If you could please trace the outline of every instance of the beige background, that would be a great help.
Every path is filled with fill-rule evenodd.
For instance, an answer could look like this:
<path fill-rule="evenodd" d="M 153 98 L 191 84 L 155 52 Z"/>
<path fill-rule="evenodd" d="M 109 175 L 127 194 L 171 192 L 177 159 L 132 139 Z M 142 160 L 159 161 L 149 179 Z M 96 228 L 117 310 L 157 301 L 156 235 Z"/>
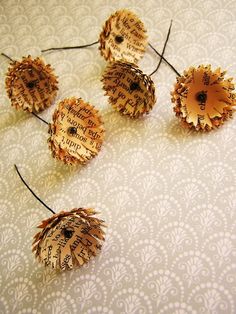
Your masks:
<path fill-rule="evenodd" d="M 236 262 L 235 219 L 236 197 L 235 171 L 236 151 L 236 119 L 232 120 L 219 130 L 208 134 L 194 134 L 183 130 L 173 113 L 169 94 L 175 81 L 175 75 L 164 63 L 154 78 L 157 91 L 157 103 L 148 118 L 132 121 L 119 115 L 109 106 L 101 88 L 100 78 L 106 63 L 100 56 L 96 46 L 80 51 L 67 51 L 45 54 L 45 60 L 54 67 L 60 82 L 57 100 L 72 96 L 82 97 L 101 110 L 106 128 L 106 139 L 100 155 L 86 166 L 74 168 L 65 166 L 60 162 L 53 160 L 47 147 L 47 127 L 31 115 L 16 111 L 11 107 L 4 90 L 4 78 L 9 62 L 4 58 L 0 57 L 0 133 L 1 156 L 0 161 L 0 253 L 0 313 L 219 313 L 236 313 Z M 210 63 L 215 67 L 220 66 L 233 76 L 236 69 L 236 1 L 209 0 L 129 1 L 52 1 L 13 1 L 1 0 L 0 5 L 0 50 L 17 59 L 30 53 L 34 56 L 40 55 L 40 49 L 56 46 L 91 43 L 97 39 L 103 22 L 116 9 L 125 7 L 133 10 L 142 18 L 148 30 L 150 42 L 161 51 L 170 21 L 175 20 L 165 56 L 181 71 L 193 64 Z M 32 237 L 40 220 L 50 215 L 22 185 L 13 168 L 15 162 L 25 178 L 46 203 L 57 211 L 83 206 L 95 206 L 109 225 L 105 244 L 101 255 L 84 268 L 58 275 L 38 265 L 31 254 Z M 140 65 L 144 72 L 150 73 L 155 67 L 159 59 L 148 49 Z M 41 115 L 49 121 L 56 104 Z"/>

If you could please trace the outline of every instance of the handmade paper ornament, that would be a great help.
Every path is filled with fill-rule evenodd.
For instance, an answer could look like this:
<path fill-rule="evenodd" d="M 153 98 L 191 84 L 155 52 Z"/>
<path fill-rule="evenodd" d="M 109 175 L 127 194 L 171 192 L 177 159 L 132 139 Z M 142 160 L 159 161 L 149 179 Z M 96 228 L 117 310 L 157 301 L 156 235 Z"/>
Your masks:
<path fill-rule="evenodd" d="M 183 75 L 177 78 L 177 81 L 171 94 L 174 105 L 174 111 L 176 116 L 180 118 L 184 126 L 191 129 L 209 131 L 220 126 L 228 119 L 232 116 L 233 107 L 236 103 L 234 89 L 234 85 L 232 82 L 232 78 L 225 79 L 226 71 L 221 71 L 221 69 L 212 70 L 210 65 L 201 65 L 196 68 L 192 67 L 185 71 Z"/>
<path fill-rule="evenodd" d="M 99 49 L 102 55 L 106 60 L 110 61 L 125 60 L 132 63 L 137 64 L 139 60 L 143 57 L 147 46 L 147 32 L 142 21 L 132 12 L 126 9 L 117 11 L 108 18 L 104 26 L 99 38 Z"/>
<path fill-rule="evenodd" d="M 144 114 L 149 113 L 152 109 L 156 101 L 155 92 L 155 87 L 151 77 L 145 74 L 134 64 L 117 61 L 109 64 L 108 65 L 104 73 L 102 78 L 103 86 L 105 93 L 109 98 L 109 102 L 113 107 L 116 110 L 125 115 L 128 115 L 132 118 L 136 118 Z"/>
<path fill-rule="evenodd" d="M 11 101 L 11 105 L 17 109 L 21 109 L 30 112 L 37 112 L 41 111 L 50 106 L 53 102 L 56 96 L 58 88 L 58 83 L 57 78 L 54 74 L 53 70 L 50 65 L 45 63 L 42 59 L 38 57 L 33 60 L 31 56 L 23 57 L 21 61 L 14 61 L 9 57 L 4 54 L 1 54 L 11 60 L 11 62 L 7 73 L 5 82 L 7 94 Z"/>
<path fill-rule="evenodd" d="M 63 270 L 70 269 L 76 266 L 81 266 L 89 261 L 92 256 L 96 256 L 101 249 L 102 243 L 105 239 L 105 233 L 103 229 L 105 226 L 104 221 L 93 216 L 98 213 L 93 209 L 76 208 L 66 212 L 63 211 L 55 215 L 44 221 L 37 227 L 43 229 L 34 236 L 33 247 L 33 251 L 37 259 L 46 266 Z"/>
<path fill-rule="evenodd" d="M 93 106 L 88 103 L 86 103 L 80 98 L 73 97 L 62 100 L 58 105 L 53 115 L 52 121 L 49 125 L 49 132 L 50 136 L 48 140 L 49 146 L 52 152 L 53 157 L 63 161 L 64 163 L 69 164 L 85 163 L 92 158 L 97 155 L 101 148 L 102 142 L 103 142 L 105 129 L 98 111 Z"/>
<path fill-rule="evenodd" d="M 49 210 L 54 214 L 48 219 L 42 221 L 38 227 L 42 230 L 35 235 L 32 246 L 32 250 L 37 260 L 45 266 L 60 270 L 64 270 L 71 269 L 77 266 L 81 266 L 89 261 L 92 256 L 96 256 L 100 251 L 105 238 L 105 234 L 104 229 L 106 226 L 103 220 L 95 217 L 95 214 L 99 214 L 94 209 L 76 208 L 69 211 L 62 211 L 57 214 L 40 199 L 27 184 L 21 175 L 16 165 L 15 168 L 22 181 L 35 197 Z"/>

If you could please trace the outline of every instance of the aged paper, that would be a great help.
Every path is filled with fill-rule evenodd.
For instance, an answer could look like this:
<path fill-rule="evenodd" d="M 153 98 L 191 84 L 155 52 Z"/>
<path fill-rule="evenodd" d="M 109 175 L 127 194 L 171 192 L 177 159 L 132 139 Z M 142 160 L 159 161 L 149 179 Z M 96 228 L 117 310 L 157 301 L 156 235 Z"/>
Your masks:
<path fill-rule="evenodd" d="M 103 75 L 102 81 L 103 83 L 103 88 L 106 92 L 109 97 L 109 101 L 114 108 L 121 113 L 125 115 L 129 115 L 130 117 L 135 118 L 145 114 L 149 113 L 152 109 L 156 101 L 155 92 L 155 87 L 153 82 L 151 78 L 143 73 L 138 67 L 132 64 L 117 61 L 109 64 L 108 65 Z"/>
<path fill-rule="evenodd" d="M 191 68 L 187 71 L 185 71 L 183 76 L 177 79 L 174 91 L 171 93 L 172 97 L 172 101 L 175 105 L 174 110 L 177 116 L 181 117 L 184 124 L 191 128 L 192 127 L 198 130 L 211 130 L 211 129 L 219 126 L 232 115 L 232 108 L 235 104 L 234 84 L 232 82 L 232 78 L 226 79 L 224 77 L 226 72 L 222 72 L 219 68 L 214 71 L 212 70 L 210 65 L 206 66 L 201 65 L 197 68 Z"/>
<path fill-rule="evenodd" d="M 55 157 L 67 163 L 78 163 L 76 162 L 84 163 L 96 155 L 97 155 L 101 148 L 104 137 L 105 130 L 98 111 L 94 107 L 80 99 L 74 98 L 66 99 L 60 102 L 53 116 L 53 122 L 50 126 L 49 134 L 51 135 L 48 141 L 54 156 Z"/>
<path fill-rule="evenodd" d="M 58 269 L 64 270 L 73 268 L 75 266 L 80 266 L 89 261 L 91 257 L 97 255 L 101 249 L 102 243 L 105 239 L 104 236 L 105 234 L 103 228 L 106 227 L 103 221 L 93 216 L 97 213 L 92 209 L 86 209 L 81 208 L 77 209 L 74 209 L 68 212 L 61 212 L 42 222 L 38 227 L 43 229 L 35 235 L 33 245 L 33 250 L 37 259 L 46 266 Z"/>
<path fill-rule="evenodd" d="M 21 108 L 22 109 L 30 112 L 34 111 L 38 112 L 43 110 L 51 105 L 56 96 L 58 88 L 57 85 L 58 84 L 56 76 L 53 73 L 53 71 L 50 65 L 45 65 L 43 61 L 39 58 L 33 59 L 29 56 L 23 58 L 21 62 L 15 61 L 10 65 L 6 78 L 6 89 L 12 105 L 17 109 Z"/>
<path fill-rule="evenodd" d="M 107 60 L 112 61 L 120 60 L 122 59 L 136 64 L 143 56 L 147 45 L 147 37 L 146 30 L 142 22 L 135 14 L 128 10 L 120 10 L 111 15 L 105 24 L 99 38 L 101 55 Z"/>

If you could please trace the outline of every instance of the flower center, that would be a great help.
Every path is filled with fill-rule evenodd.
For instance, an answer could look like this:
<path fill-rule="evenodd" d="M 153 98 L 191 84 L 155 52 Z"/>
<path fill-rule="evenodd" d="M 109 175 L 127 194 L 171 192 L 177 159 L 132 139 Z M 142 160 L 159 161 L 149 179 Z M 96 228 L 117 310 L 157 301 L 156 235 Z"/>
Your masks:
<path fill-rule="evenodd" d="M 116 35 L 115 39 L 116 43 L 120 44 L 120 42 L 121 44 L 124 40 L 123 36 L 119 35 Z"/>
<path fill-rule="evenodd" d="M 31 81 L 27 83 L 26 86 L 30 89 L 34 88 L 35 86 L 35 82 L 33 81 Z"/>
<path fill-rule="evenodd" d="M 136 82 L 132 82 L 130 85 L 130 90 L 132 91 L 136 90 L 140 88 L 139 85 L 140 84 Z"/>
<path fill-rule="evenodd" d="M 62 230 L 63 235 L 64 233 L 65 238 L 69 238 L 68 239 L 72 237 L 74 231 L 66 228 Z"/>
<path fill-rule="evenodd" d="M 201 103 L 205 103 L 207 99 L 207 92 L 205 91 L 201 91 L 197 93 L 196 96 L 197 101 L 199 101 Z"/>
<path fill-rule="evenodd" d="M 69 127 L 67 130 L 68 134 L 72 135 L 77 133 L 77 128 L 75 127 Z"/>

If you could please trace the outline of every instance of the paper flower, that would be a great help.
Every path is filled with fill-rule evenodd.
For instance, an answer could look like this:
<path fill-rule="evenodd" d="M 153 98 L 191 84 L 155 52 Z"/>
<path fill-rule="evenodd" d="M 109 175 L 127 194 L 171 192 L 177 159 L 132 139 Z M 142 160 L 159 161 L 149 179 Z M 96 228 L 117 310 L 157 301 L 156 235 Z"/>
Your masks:
<path fill-rule="evenodd" d="M 98 213 L 93 209 L 76 208 L 68 212 L 63 211 L 55 215 L 44 221 L 37 227 L 43 229 L 35 235 L 32 249 L 37 259 L 46 266 L 49 266 L 53 268 L 62 270 L 71 269 L 76 266 L 81 266 L 89 261 L 92 256 L 96 256 L 100 252 L 102 244 L 105 239 L 104 237 L 105 233 L 103 229 L 105 226 L 104 221 L 93 216 Z"/>
<path fill-rule="evenodd" d="M 135 14 L 128 10 L 124 9 L 124 10 L 117 11 L 109 17 L 104 26 L 99 39 L 100 47 L 99 47 L 101 54 L 106 60 L 113 61 L 121 60 L 122 59 L 136 64 L 143 56 L 147 45 L 147 39 L 146 30 L 142 22 Z"/>
<path fill-rule="evenodd" d="M 119 61 L 109 63 L 102 77 L 103 87 L 106 93 L 104 94 L 109 96 L 109 102 L 116 110 L 125 115 L 129 115 L 130 117 L 135 118 L 150 112 L 154 105 L 156 100 L 155 95 L 155 87 L 151 77 L 143 73 L 136 65 Z"/>
<path fill-rule="evenodd" d="M 45 65 L 42 59 L 39 58 L 33 59 L 29 56 L 24 58 L 20 61 L 14 61 L 11 63 L 6 76 L 6 82 L 5 80 L 7 94 L 11 101 L 11 105 L 18 109 L 22 109 L 26 111 L 33 112 L 38 112 L 43 110 L 51 105 L 55 98 L 57 93 L 58 87 L 57 77 L 54 75 L 53 70 L 49 64 Z"/>
<path fill-rule="evenodd" d="M 76 98 L 63 99 L 59 104 L 53 115 L 53 121 L 49 126 L 49 132 L 50 136 L 48 140 L 49 147 L 52 151 L 53 157 L 63 161 L 64 163 L 68 164 L 84 163 L 97 155 L 100 150 L 104 136 L 104 127 L 97 110 L 88 103 L 86 103 L 80 98 Z"/>
<path fill-rule="evenodd" d="M 174 87 L 174 91 L 171 92 L 174 109 L 176 116 L 180 117 L 184 125 L 190 128 L 194 128 L 197 130 L 203 130 L 208 131 L 214 128 L 216 128 L 223 124 L 225 120 L 232 116 L 232 106 L 236 105 L 235 100 L 234 85 L 232 82 L 232 78 L 225 79 L 224 77 L 226 72 L 222 72 L 220 68 L 213 71 L 210 65 L 205 66 L 201 65 L 197 68 L 191 67 L 180 77 L 177 78 L 177 82 Z"/>

